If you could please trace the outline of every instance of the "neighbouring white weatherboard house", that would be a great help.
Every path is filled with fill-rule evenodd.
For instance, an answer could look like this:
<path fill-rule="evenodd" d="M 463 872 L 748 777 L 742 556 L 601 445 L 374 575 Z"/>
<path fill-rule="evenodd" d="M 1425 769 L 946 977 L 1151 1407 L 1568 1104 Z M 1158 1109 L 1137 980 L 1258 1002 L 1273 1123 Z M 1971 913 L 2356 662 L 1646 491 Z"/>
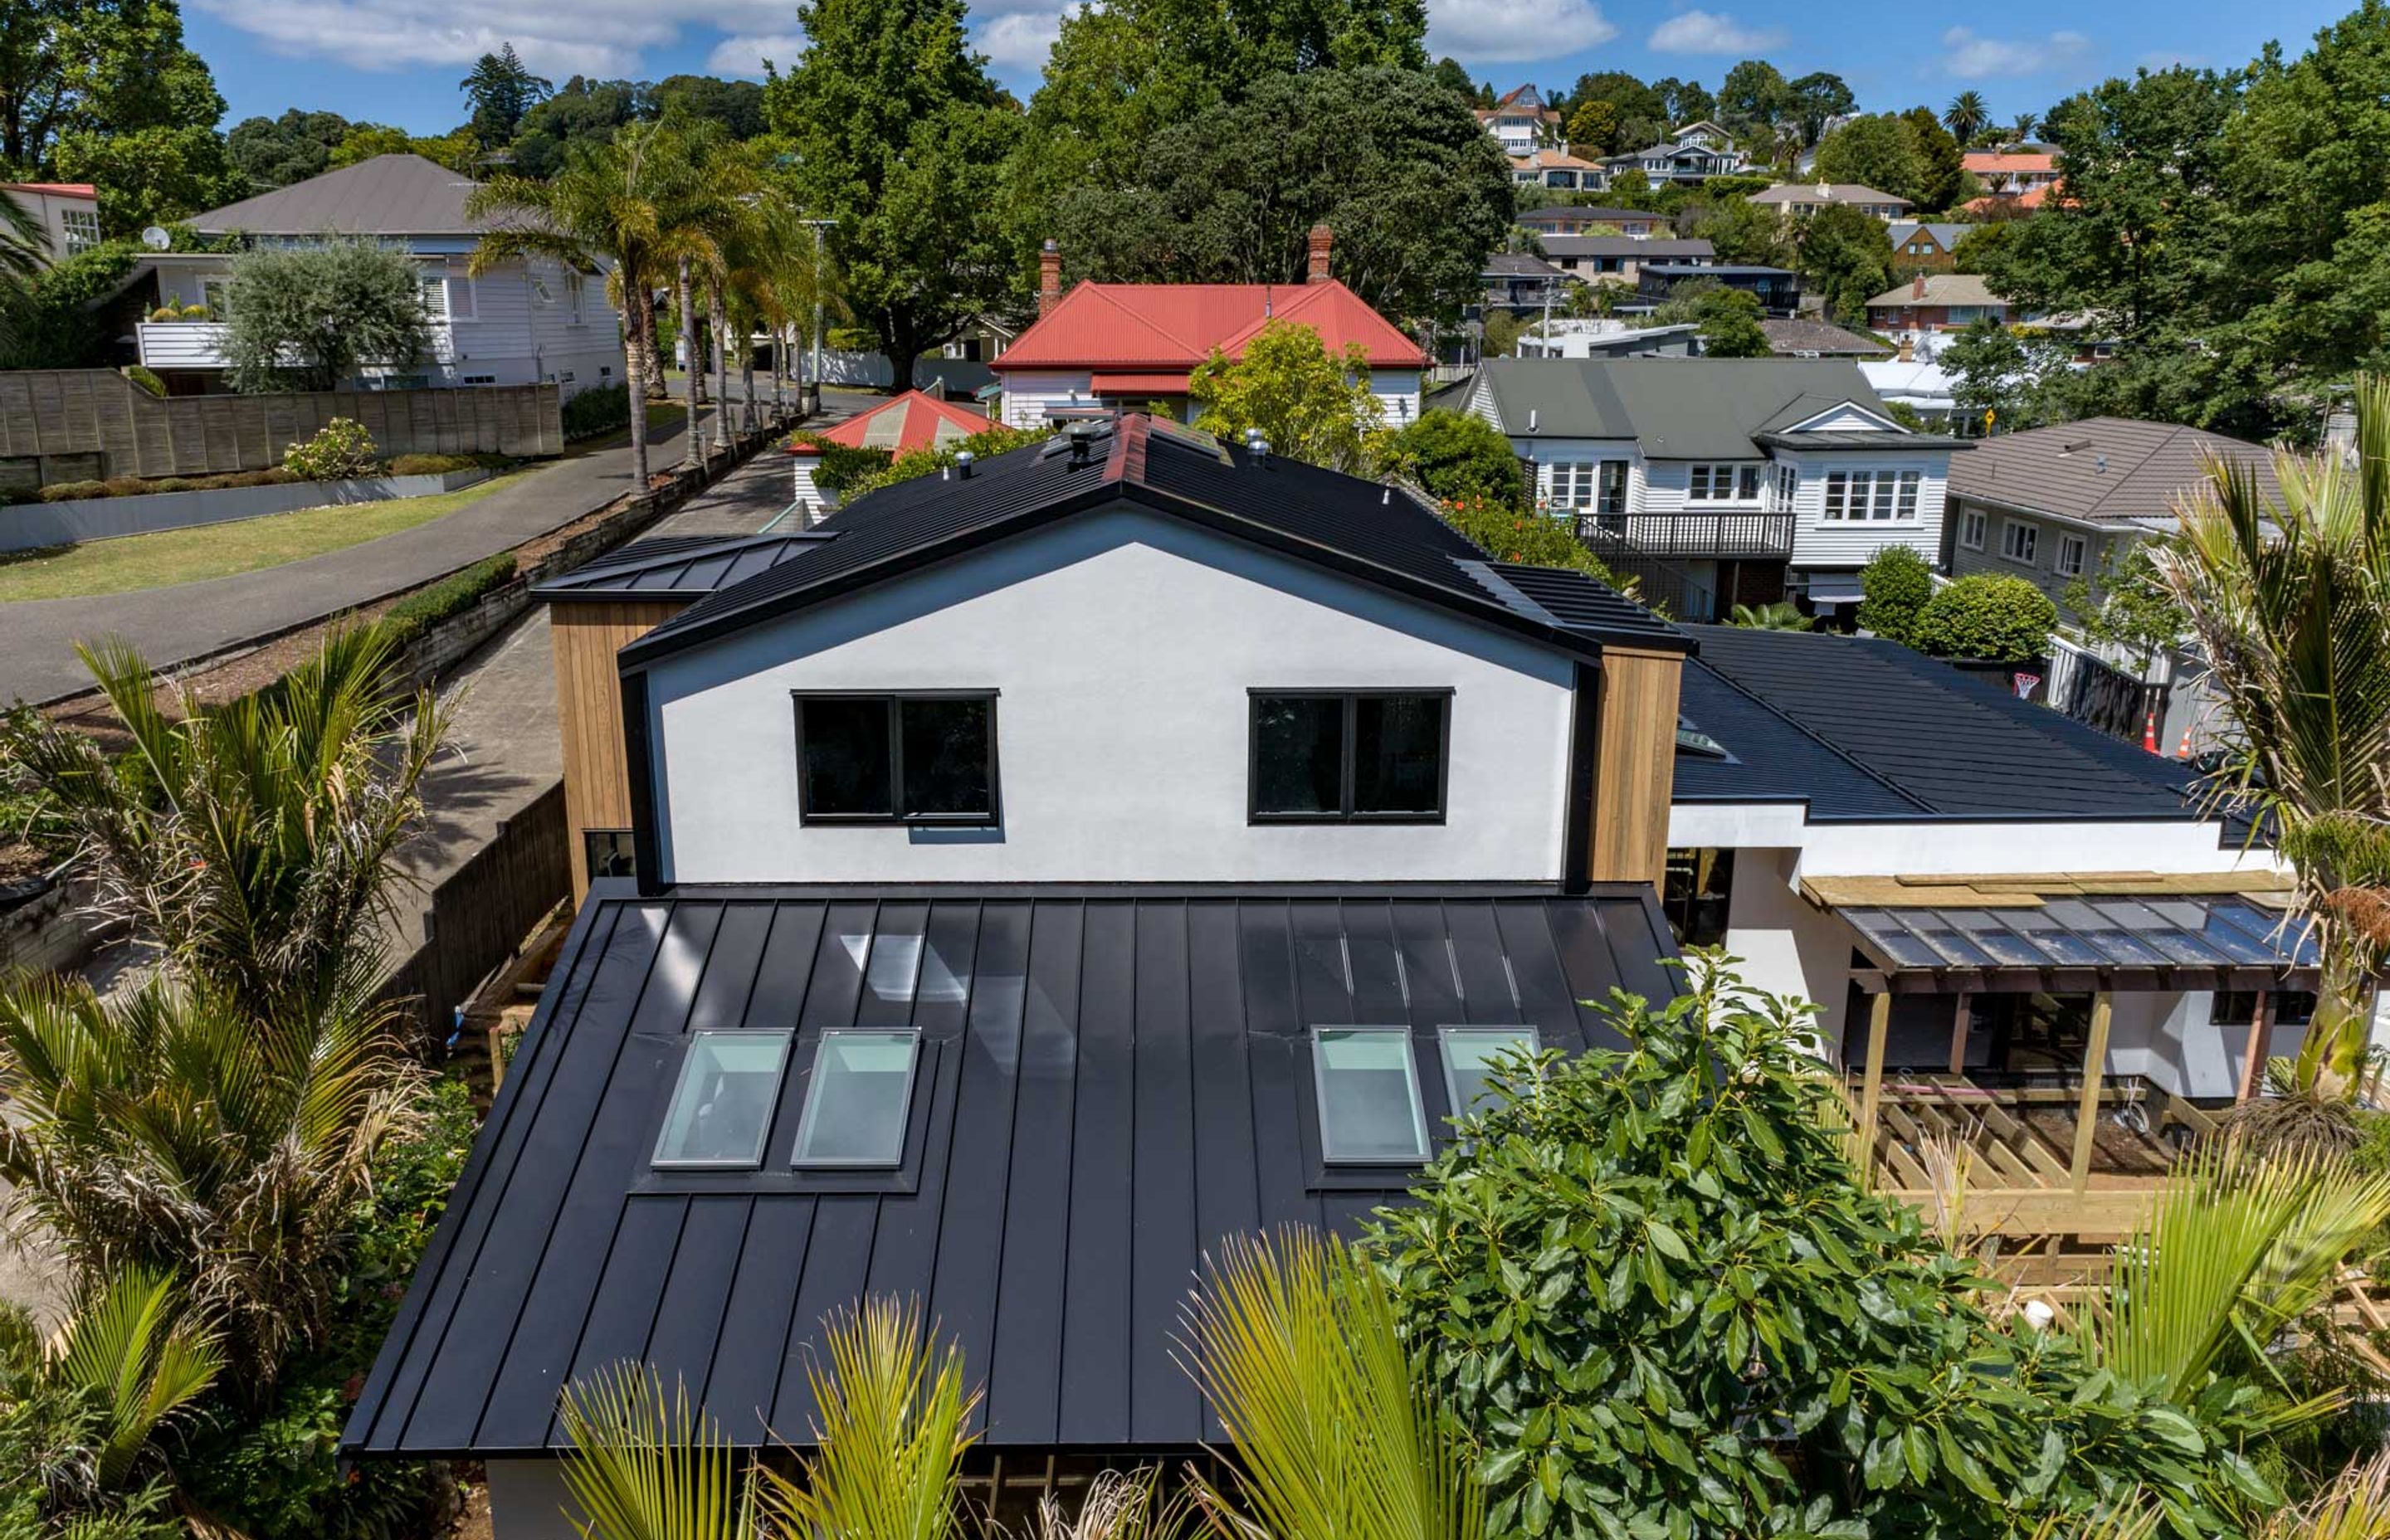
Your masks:
<path fill-rule="evenodd" d="M 330 238 L 365 238 L 393 246 L 415 257 L 432 332 L 430 356 L 405 366 L 366 366 L 352 384 L 362 389 L 553 383 L 564 397 L 626 379 L 619 315 L 608 300 L 606 276 L 541 258 L 510 260 L 477 276 L 469 265 L 489 223 L 465 213 L 473 180 L 419 156 L 392 153 L 197 215 L 186 222 L 203 236 L 237 237 L 250 245 L 301 245 Z M 227 254 L 160 252 L 145 257 L 130 276 L 142 318 L 134 327 L 138 362 L 159 375 L 173 394 L 223 391 L 223 333 L 231 259 Z M 170 319 L 146 318 L 164 307 L 200 313 Z"/>
<path fill-rule="evenodd" d="M 1613 570 L 1640 580 L 1645 594 L 1696 620 L 1794 597 L 1818 610 L 1857 603 L 1858 570 L 1884 545 L 1906 544 L 1932 561 L 1940 554 L 1945 489 L 1958 440 L 1901 427 L 1852 362 L 1828 359 L 1703 359 L 1641 356 L 1612 359 L 1529 358 L 1487 360 L 1461 399 L 1533 464 L 1538 500 L 1556 517 L 1567 517 Z"/>

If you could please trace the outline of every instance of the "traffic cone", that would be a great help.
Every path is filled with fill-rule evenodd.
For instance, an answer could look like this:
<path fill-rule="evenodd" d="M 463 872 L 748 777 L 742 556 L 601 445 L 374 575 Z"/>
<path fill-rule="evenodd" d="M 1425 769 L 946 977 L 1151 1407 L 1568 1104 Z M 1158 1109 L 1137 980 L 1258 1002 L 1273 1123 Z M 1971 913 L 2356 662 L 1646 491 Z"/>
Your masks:
<path fill-rule="evenodd" d="M 2180 761 L 2188 761 L 2191 758 L 2192 726 L 2188 721 L 2182 734 L 2176 757 Z"/>
<path fill-rule="evenodd" d="M 2160 752 L 2156 736 L 2156 713 L 2153 707 L 2146 713 L 2143 745 L 2145 751 L 2154 755 Z"/>

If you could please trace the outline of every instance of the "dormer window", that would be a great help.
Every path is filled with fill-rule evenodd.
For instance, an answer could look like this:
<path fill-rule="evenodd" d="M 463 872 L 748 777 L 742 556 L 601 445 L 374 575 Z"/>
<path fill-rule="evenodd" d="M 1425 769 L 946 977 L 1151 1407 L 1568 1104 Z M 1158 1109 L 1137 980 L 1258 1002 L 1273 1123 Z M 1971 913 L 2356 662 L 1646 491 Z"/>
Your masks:
<path fill-rule="evenodd" d="M 652 1159 L 658 1168 L 746 1169 L 760 1163 L 790 1047 L 790 1034 L 785 1032 L 700 1031 L 691 1035 Z"/>
<path fill-rule="evenodd" d="M 822 1033 L 800 1121 L 794 1157 L 796 1167 L 893 1167 L 902 1163 L 919 1038 L 913 1031 L 854 1031 L 840 1029 Z"/>
<path fill-rule="evenodd" d="M 1402 1027 L 1374 1028 L 1317 1028 L 1313 1035 L 1313 1054 L 1323 1160 L 1329 1163 L 1411 1163 L 1427 1158 L 1428 1136 L 1409 1032 Z"/>
<path fill-rule="evenodd" d="M 989 824 L 996 818 L 996 695 L 988 691 L 887 694 L 800 694 L 795 697 L 800 768 L 800 817 L 803 823 L 910 823 Z"/>
<path fill-rule="evenodd" d="M 1366 691 L 1256 690 L 1251 696 L 1250 815 L 1253 822 L 1442 822 L 1448 764 L 1449 691 Z"/>

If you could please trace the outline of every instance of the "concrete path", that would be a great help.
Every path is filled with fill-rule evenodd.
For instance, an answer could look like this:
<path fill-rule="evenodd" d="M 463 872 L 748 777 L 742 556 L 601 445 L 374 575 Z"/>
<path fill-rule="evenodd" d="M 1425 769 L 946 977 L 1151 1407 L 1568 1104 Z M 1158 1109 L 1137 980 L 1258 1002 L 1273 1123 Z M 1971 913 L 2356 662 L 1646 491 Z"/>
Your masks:
<path fill-rule="evenodd" d="M 0 604 L 0 700 L 51 699 L 88 684 L 88 676 L 71 650 L 74 641 L 118 634 L 135 643 L 153 667 L 166 668 L 418 584 L 513 546 L 602 507 L 631 487 L 630 451 L 626 445 L 575 453 L 444 518 L 380 539 L 260 571 L 164 588 L 90 597 Z M 661 470 L 677 462 L 681 431 L 677 424 L 650 438 L 650 469 Z"/>

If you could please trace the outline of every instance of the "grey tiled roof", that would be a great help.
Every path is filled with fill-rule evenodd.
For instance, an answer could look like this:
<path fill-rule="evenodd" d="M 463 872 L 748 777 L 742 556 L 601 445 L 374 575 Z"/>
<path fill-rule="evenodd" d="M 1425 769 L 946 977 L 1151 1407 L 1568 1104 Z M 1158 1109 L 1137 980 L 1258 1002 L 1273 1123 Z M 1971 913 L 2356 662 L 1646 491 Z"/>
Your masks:
<path fill-rule="evenodd" d="M 475 235 L 494 222 L 469 220 L 464 205 L 475 184 L 469 177 L 411 153 L 380 156 L 191 217 L 190 224 L 202 234 L 238 232 L 267 235 L 367 234 L 372 235 Z"/>
<path fill-rule="evenodd" d="M 2262 446 L 2180 425 L 2101 417 L 1985 439 L 1971 453 L 1952 462 L 1949 494 L 2082 520 L 2172 526 L 2176 498 L 2203 480 L 2205 456 L 2216 456 L 2249 468 L 2268 500 L 2279 494 L 2269 452 Z"/>
<path fill-rule="evenodd" d="M 1803 318 L 1763 318 L 1759 324 L 1774 353 L 1780 355 L 1808 353 L 1857 355 L 1881 358 L 1891 356 L 1895 350 L 1888 344 L 1827 322 Z"/>
<path fill-rule="evenodd" d="M 1854 363 L 1823 359 L 1683 359 L 1639 357 L 1614 360 L 1490 359 L 1481 366 L 1506 433 L 1523 435 L 1532 410 L 1539 437 L 1637 440 L 1652 458 L 1754 458 L 1753 438 L 1804 399 L 1812 404 L 1805 417 L 1848 401 L 1882 417 L 1885 409 Z"/>

